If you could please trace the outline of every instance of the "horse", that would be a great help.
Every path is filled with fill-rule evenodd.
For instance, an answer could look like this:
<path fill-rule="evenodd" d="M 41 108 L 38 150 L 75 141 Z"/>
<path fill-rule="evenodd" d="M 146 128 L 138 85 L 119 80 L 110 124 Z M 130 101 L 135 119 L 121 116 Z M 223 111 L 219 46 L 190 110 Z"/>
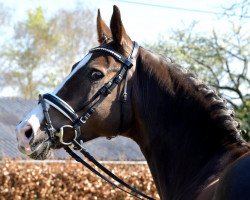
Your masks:
<path fill-rule="evenodd" d="M 121 14 L 118 7 L 114 6 L 109 28 L 104 22 L 99 11 L 97 17 L 97 34 L 99 46 L 90 51 L 82 60 L 74 64 L 70 73 L 52 93 L 40 96 L 40 103 L 15 127 L 19 150 L 33 159 L 46 159 L 52 150 L 62 148 L 70 144 L 77 139 L 83 143 L 98 137 L 104 137 L 111 138 L 119 135 L 131 138 L 138 144 L 145 157 L 161 199 L 168 200 L 250 200 L 249 182 L 250 174 L 250 145 L 243 139 L 239 124 L 232 109 L 227 106 L 227 102 L 210 87 L 191 73 L 169 59 L 145 49 L 133 42 L 127 33 L 121 19 Z"/>

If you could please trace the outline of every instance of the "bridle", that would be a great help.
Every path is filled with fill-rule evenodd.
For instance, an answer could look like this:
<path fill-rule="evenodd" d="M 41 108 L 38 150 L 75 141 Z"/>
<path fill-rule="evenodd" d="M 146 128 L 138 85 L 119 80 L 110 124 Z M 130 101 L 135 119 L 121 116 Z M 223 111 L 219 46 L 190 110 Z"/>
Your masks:
<path fill-rule="evenodd" d="M 81 130 L 80 127 L 87 122 L 88 119 L 92 116 L 96 109 L 107 96 L 112 92 L 114 88 L 118 85 L 125 79 L 124 89 L 121 100 L 121 104 L 124 104 L 127 100 L 127 81 L 128 81 L 127 77 L 128 71 L 133 65 L 133 61 L 137 54 L 139 48 L 138 44 L 134 41 L 134 46 L 131 55 L 126 59 L 120 54 L 112 50 L 102 47 L 97 47 L 90 50 L 89 53 L 102 52 L 110 55 L 121 63 L 123 64 L 118 74 L 110 80 L 102 87 L 95 93 L 86 106 L 91 105 L 83 115 L 78 116 L 75 110 L 68 104 L 63 100 L 54 94 L 48 93 L 43 95 L 39 95 L 39 101 L 42 105 L 46 123 L 45 126 L 46 132 L 48 133 L 50 141 L 53 143 L 59 137 L 60 142 L 65 145 L 69 145 L 72 143 L 63 141 L 64 128 L 70 128 L 74 129 L 75 137 L 73 138 L 78 139 L 81 134 Z M 50 119 L 47 107 L 46 108 L 46 103 L 58 110 L 62 114 L 69 119 L 72 123 L 72 125 L 65 125 L 61 127 L 59 132 L 54 128 Z M 121 131 L 122 127 L 123 120 L 123 116 L 120 116 L 120 122 L 119 131 Z M 120 113 L 123 115 L 123 112 Z"/>
<path fill-rule="evenodd" d="M 83 148 L 80 140 L 81 130 L 81 126 L 85 124 L 91 116 L 95 113 L 96 109 L 107 96 L 124 80 L 124 86 L 121 98 L 121 112 L 119 130 L 117 131 L 122 131 L 123 125 L 124 116 L 123 107 L 127 100 L 127 92 L 128 72 L 132 67 L 139 50 L 139 46 L 135 41 L 134 43 L 133 50 L 128 58 L 126 58 L 117 52 L 113 50 L 103 47 L 97 47 L 90 50 L 89 53 L 94 53 L 99 52 L 108 54 L 114 58 L 122 64 L 121 68 L 117 75 L 110 80 L 94 94 L 89 103 L 82 108 L 85 109 L 88 105 L 87 109 L 82 116 L 78 116 L 76 111 L 67 103 L 56 95 L 49 93 L 44 94 L 39 96 L 39 103 L 41 103 L 44 115 L 45 121 L 45 131 L 48 135 L 52 146 L 58 141 L 64 145 L 67 145 L 63 148 L 77 161 L 80 162 L 89 169 L 97 175 L 112 185 L 121 190 L 132 195 L 137 198 L 142 199 L 136 195 L 139 195 L 147 199 L 154 199 L 151 198 L 127 184 L 112 173 L 103 166 L 92 156 Z M 58 130 L 54 129 L 49 113 L 47 104 L 51 106 L 57 110 L 71 121 L 72 125 L 64 125 Z M 112 178 L 122 185 L 131 190 L 131 192 L 125 190 L 119 186 L 108 179 L 108 178 L 97 171 L 90 165 L 82 159 L 69 148 L 69 146 L 73 146 L 74 150 L 78 150 L 86 157 L 105 173 Z M 70 141 L 64 141 L 63 137 L 65 128 L 69 128 L 73 129 L 74 133 L 74 138 Z"/>

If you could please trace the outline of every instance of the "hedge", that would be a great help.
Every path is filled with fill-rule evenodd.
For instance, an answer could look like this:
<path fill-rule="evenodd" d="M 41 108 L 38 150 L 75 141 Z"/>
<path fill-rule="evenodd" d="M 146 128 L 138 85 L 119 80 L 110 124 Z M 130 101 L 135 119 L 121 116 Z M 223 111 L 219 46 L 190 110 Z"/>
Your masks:
<path fill-rule="evenodd" d="M 33 199 L 35 200 L 46 199 L 60 200 L 65 199 L 69 200 L 80 199 L 84 200 L 101 199 L 121 200 L 125 199 L 128 200 L 136 199 L 114 188 L 104 181 L 97 177 L 88 170 L 79 164 L 71 161 L 67 161 L 64 163 L 50 163 L 44 162 L 40 163 L 24 162 L 9 160 L 3 160 L 0 165 L 0 199 Z M 106 167 L 125 181 L 132 186 L 153 197 L 159 199 L 155 186 L 148 168 L 146 164 L 105 164 Z"/>

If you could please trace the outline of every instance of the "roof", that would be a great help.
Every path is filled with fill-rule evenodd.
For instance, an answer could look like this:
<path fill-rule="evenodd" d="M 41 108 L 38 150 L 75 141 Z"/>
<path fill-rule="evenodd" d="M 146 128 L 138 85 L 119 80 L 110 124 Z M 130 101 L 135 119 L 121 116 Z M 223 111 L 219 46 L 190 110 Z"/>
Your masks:
<path fill-rule="evenodd" d="M 5 156 L 14 158 L 21 157 L 25 157 L 18 151 L 15 133 L 15 127 L 19 122 L 38 102 L 34 100 L 26 100 L 19 98 L 0 98 L 0 157 L 5 157 Z M 108 141 L 106 138 L 99 138 L 88 142 L 84 144 L 84 147 L 95 157 L 100 160 L 145 160 L 138 146 L 135 142 L 130 139 L 120 136 Z M 61 159 L 69 157 L 64 150 L 57 150 L 54 154 L 54 159 Z"/>

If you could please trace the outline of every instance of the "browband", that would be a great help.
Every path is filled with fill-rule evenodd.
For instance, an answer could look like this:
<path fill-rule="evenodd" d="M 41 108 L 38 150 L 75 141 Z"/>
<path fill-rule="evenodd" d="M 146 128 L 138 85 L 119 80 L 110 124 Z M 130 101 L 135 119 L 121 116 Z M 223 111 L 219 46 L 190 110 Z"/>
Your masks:
<path fill-rule="evenodd" d="M 103 51 L 115 58 L 122 63 L 127 66 L 128 70 L 129 69 L 133 66 L 133 63 L 132 62 L 134 58 L 138 52 L 138 50 L 139 46 L 137 42 L 134 42 L 134 46 L 132 52 L 129 57 L 130 58 L 126 58 L 120 54 L 112 50 L 105 48 L 101 47 L 97 47 L 93 48 L 89 51 L 91 53 L 100 51 L 104 52 Z"/>
<path fill-rule="evenodd" d="M 124 87 L 121 102 L 121 112 L 120 125 L 122 125 L 123 117 L 123 105 L 126 101 L 127 97 L 127 84 L 128 78 L 127 73 L 129 69 L 133 66 L 134 59 L 138 52 L 139 46 L 135 41 L 134 46 L 132 52 L 128 58 L 124 57 L 118 53 L 112 50 L 101 47 L 97 47 L 90 50 L 90 52 L 104 52 L 110 55 L 123 64 L 118 74 L 101 87 L 96 94 L 92 97 L 92 105 L 88 109 L 83 115 L 79 117 L 72 107 L 67 103 L 56 95 L 48 93 L 43 95 L 39 95 L 39 102 L 41 103 L 45 119 L 45 129 L 47 133 L 52 144 L 55 144 L 55 138 L 58 137 L 60 142 L 65 145 L 65 150 L 74 158 L 97 175 L 115 187 L 133 196 L 138 199 L 142 199 L 141 197 L 152 200 L 154 199 L 148 196 L 136 189 L 132 187 L 119 178 L 110 171 L 103 166 L 92 156 L 82 147 L 81 142 L 79 137 L 81 134 L 81 125 L 86 123 L 86 122 L 91 116 L 95 111 L 102 101 L 102 98 L 96 99 L 101 96 L 105 97 L 112 92 L 113 89 L 125 79 Z M 47 103 L 56 109 L 69 119 L 72 122 L 73 126 L 69 125 L 64 125 L 61 127 L 59 132 L 53 127 L 46 104 Z M 93 167 L 87 163 L 82 159 L 67 146 L 73 145 L 74 149 L 78 150 L 103 172 L 123 186 L 130 190 L 130 191 L 125 190 L 117 184 L 108 179 L 107 177 L 99 172 Z M 63 140 L 64 128 L 70 128 L 74 130 L 75 135 L 73 140 L 68 142 Z M 142 197 L 137 196 L 139 195 Z"/>
<path fill-rule="evenodd" d="M 47 93 L 43 95 L 43 99 L 50 105 L 55 108 L 59 111 L 71 121 L 72 121 L 74 125 L 77 122 L 79 122 L 79 118 L 77 114 L 71 106 L 59 97 L 57 95 L 49 93 Z M 127 69 L 130 69 L 133 65 L 133 63 L 132 62 L 136 55 L 137 55 L 139 46 L 137 42 L 134 42 L 134 45 L 133 50 L 130 55 L 127 59 L 118 53 L 109 49 L 104 48 L 102 47 L 98 47 L 94 48 L 89 51 L 91 53 L 95 52 L 99 52 L 99 51 L 103 52 L 103 51 L 107 53 L 118 60 L 120 62 L 125 65 Z M 117 81 L 117 79 L 115 80 L 117 83 L 117 84 L 124 78 L 119 76 L 116 78 L 121 79 Z M 122 76 L 124 75 L 123 73 Z"/>

